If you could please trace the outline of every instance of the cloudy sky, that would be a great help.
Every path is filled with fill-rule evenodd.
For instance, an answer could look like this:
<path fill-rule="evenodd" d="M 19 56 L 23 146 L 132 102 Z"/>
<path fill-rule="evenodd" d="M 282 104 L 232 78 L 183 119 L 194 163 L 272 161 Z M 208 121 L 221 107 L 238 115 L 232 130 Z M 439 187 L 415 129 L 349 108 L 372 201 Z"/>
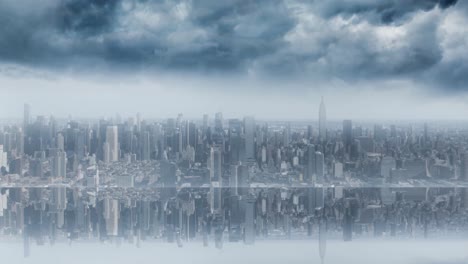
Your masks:
<path fill-rule="evenodd" d="M 1 118 L 20 117 L 23 102 L 31 103 L 34 114 L 89 117 L 113 116 L 117 112 L 126 115 L 142 112 L 145 117 L 166 117 L 180 113 L 195 118 L 206 112 L 223 111 L 227 117 L 250 114 L 260 118 L 277 118 L 316 119 L 320 97 L 324 95 L 329 118 L 376 119 L 466 119 L 468 115 L 468 2 L 452 0 L 329 0 L 325 1 L 301 0 L 170 0 L 41 0 L 1 0 L 0 5 L 0 90 L 3 99 L 0 105 Z"/>

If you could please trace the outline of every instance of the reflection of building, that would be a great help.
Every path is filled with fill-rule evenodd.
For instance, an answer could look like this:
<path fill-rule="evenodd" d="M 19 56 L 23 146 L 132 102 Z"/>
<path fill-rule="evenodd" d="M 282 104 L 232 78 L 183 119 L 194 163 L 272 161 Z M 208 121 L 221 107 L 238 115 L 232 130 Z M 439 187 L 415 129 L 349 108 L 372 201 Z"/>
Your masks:
<path fill-rule="evenodd" d="M 310 187 L 312 188 L 308 188 L 308 194 L 307 192 L 308 198 L 308 206 L 309 204 L 308 210 L 310 214 L 312 214 L 316 208 L 322 208 L 324 207 L 325 197 L 325 189 L 321 187 Z"/>
<path fill-rule="evenodd" d="M 229 184 L 231 191 L 231 195 L 238 195 L 238 165 L 231 165 L 230 168 L 230 173 Z"/>
<path fill-rule="evenodd" d="M 255 240 L 255 236 L 256 232 L 255 227 L 255 209 L 256 199 L 253 197 L 248 197 L 245 202 L 245 213 L 244 234 L 244 242 L 247 244 L 254 244 Z"/>
<path fill-rule="evenodd" d="M 64 187 L 54 187 L 52 192 L 53 198 L 52 197 L 51 212 L 52 212 L 56 214 L 56 226 L 59 228 L 63 227 L 65 223 L 65 218 L 64 211 L 66 210 L 68 201 L 67 196 L 67 189 Z"/>
<path fill-rule="evenodd" d="M 118 200 L 114 199 L 110 199 L 108 198 L 104 200 L 104 219 L 105 219 L 107 235 L 110 236 L 116 236 L 118 235 L 118 231 L 119 225 L 118 226 L 120 210 L 119 209 L 119 204 Z"/>
<path fill-rule="evenodd" d="M 220 182 L 214 181 L 212 183 L 211 181 L 210 192 L 210 198 L 211 212 L 221 214 L 223 206 L 222 195 L 222 186 Z"/>

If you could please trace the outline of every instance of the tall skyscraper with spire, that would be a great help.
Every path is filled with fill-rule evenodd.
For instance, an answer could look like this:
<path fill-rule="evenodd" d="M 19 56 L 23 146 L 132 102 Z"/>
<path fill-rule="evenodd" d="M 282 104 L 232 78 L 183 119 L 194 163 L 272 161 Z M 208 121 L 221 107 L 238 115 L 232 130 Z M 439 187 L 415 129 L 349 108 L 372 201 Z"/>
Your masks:
<path fill-rule="evenodd" d="M 324 100 L 322 95 L 320 106 L 319 109 L 319 138 L 323 140 L 324 139 L 326 139 L 326 110 Z"/>

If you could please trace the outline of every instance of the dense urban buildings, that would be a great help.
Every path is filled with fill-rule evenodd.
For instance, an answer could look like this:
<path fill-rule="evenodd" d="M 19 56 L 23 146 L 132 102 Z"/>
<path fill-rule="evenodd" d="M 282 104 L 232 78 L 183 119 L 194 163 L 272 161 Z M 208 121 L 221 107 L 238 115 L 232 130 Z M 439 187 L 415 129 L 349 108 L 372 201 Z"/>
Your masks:
<path fill-rule="evenodd" d="M 226 243 L 255 244 L 255 240 L 276 239 L 315 239 L 319 241 L 321 259 L 325 258 L 326 238 L 340 238 L 346 241 L 368 237 L 418 237 L 422 238 L 465 237 L 468 233 L 468 176 L 467 172 L 468 128 L 465 124 L 409 123 L 373 124 L 348 120 L 327 122 L 323 97 L 319 106 L 318 122 L 262 121 L 250 116 L 239 119 L 223 119 L 222 113 L 216 113 L 213 124 L 207 113 L 199 120 L 187 120 L 181 115 L 163 120 L 146 120 L 140 114 L 123 121 L 121 117 L 86 122 L 31 115 L 29 105 L 24 106 L 24 120 L 2 125 L 0 141 L 1 190 L 0 209 L 0 234 L 4 236 L 23 236 L 25 257 L 30 254 L 30 243 L 35 242 L 39 245 L 65 240 L 78 241 L 94 239 L 102 241 L 127 241 L 139 244 L 143 241 L 164 241 L 180 245 L 199 240 L 206 246 L 224 247 Z"/>
<path fill-rule="evenodd" d="M 364 264 L 468 264 L 468 4 L 468 0 L 330 0 L 320 1 L 288 0 L 44 0 L 0 0 L 0 145 L 0 262 L 20 264 L 32 261 L 38 264 L 139 263 L 204 264 L 279 263 Z"/>

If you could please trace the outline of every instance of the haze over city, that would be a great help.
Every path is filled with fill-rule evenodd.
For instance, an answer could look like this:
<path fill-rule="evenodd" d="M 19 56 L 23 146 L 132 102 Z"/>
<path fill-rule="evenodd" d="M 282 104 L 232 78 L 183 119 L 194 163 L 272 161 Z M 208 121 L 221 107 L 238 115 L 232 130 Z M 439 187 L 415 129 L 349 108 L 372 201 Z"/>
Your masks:
<path fill-rule="evenodd" d="M 0 259 L 13 263 L 155 263 L 358 263 L 459 264 L 468 262 L 468 27 L 468 0 L 329 0 L 325 1 L 283 0 L 0 0 L 0 206 Z"/>

